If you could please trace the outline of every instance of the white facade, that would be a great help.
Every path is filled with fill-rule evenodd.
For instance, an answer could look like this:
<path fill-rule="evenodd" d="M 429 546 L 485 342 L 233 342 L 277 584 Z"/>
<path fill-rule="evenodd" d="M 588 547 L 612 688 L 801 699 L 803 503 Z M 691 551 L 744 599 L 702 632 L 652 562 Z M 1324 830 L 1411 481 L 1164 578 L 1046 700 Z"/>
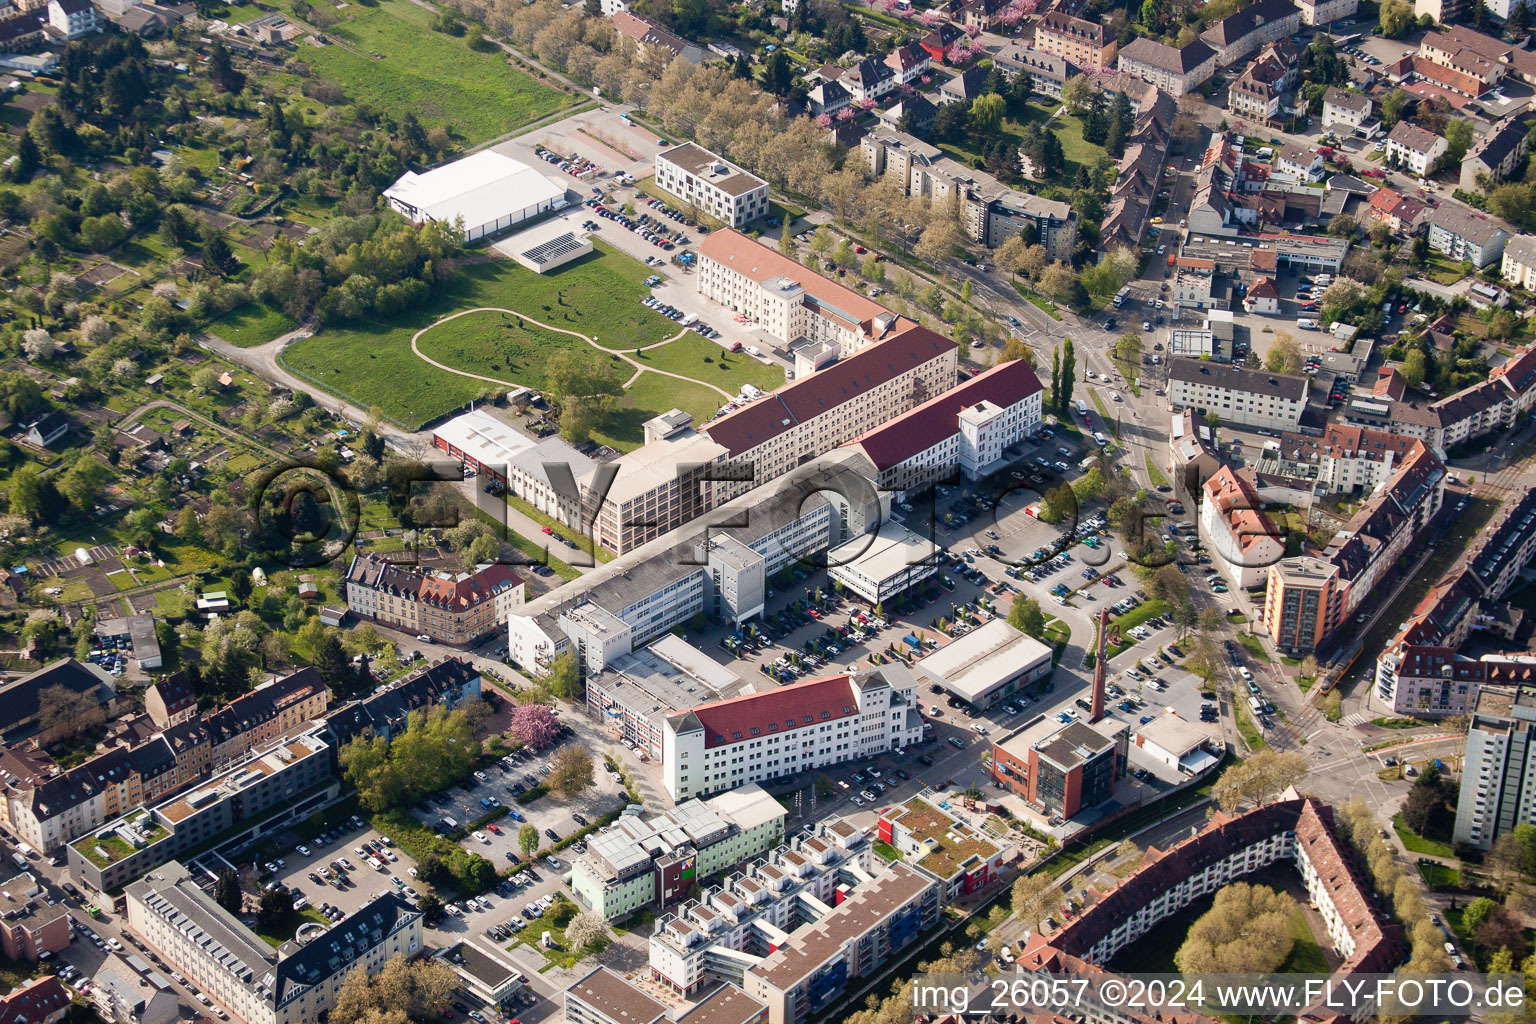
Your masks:
<path fill-rule="evenodd" d="M 47 7 L 48 24 L 68 39 L 72 40 L 101 30 L 96 9 L 88 0 L 49 0 Z"/>
<path fill-rule="evenodd" d="M 885 523 L 876 534 L 857 537 L 830 551 L 828 555 L 828 576 L 873 606 L 895 597 L 937 573 L 937 544 L 895 523 Z"/>
<path fill-rule="evenodd" d="M 924 723 L 917 711 L 917 682 L 904 667 L 884 666 L 847 676 L 805 682 L 709 705 L 668 717 L 664 727 L 663 784 L 674 801 L 870 757 L 920 742 Z"/>
<path fill-rule="evenodd" d="M 1193 408 L 1203 413 L 1214 413 L 1221 423 L 1263 428 L 1278 431 L 1296 429 L 1306 405 L 1308 379 L 1188 359 L 1170 359 L 1168 398 L 1173 409 Z"/>
<path fill-rule="evenodd" d="M 1426 175 L 1439 157 L 1447 151 L 1448 144 L 1444 138 L 1405 122 L 1400 122 L 1388 136 L 1385 154 L 1388 161 L 1396 160 L 1398 166 L 1420 176 Z"/>
<path fill-rule="evenodd" d="M 766 182 L 691 142 L 657 154 L 655 162 L 655 184 L 682 203 L 732 228 L 740 228 L 768 213 L 768 186 Z"/>
<path fill-rule="evenodd" d="M 1267 580 L 1269 567 L 1284 558 L 1284 544 L 1275 525 L 1261 510 L 1258 494 L 1225 468 L 1205 482 L 1199 521 L 1199 536 L 1215 553 L 1215 566 L 1236 588 L 1245 590 L 1259 587 Z"/>
<path fill-rule="evenodd" d="M 1489 850 L 1498 838 L 1521 823 L 1536 823 L 1536 694 L 1518 688 L 1487 688 L 1480 695 L 1468 734 L 1454 832 L 1454 841 Z"/>
<path fill-rule="evenodd" d="M 1301 12 L 1302 24 L 1310 26 L 1325 25 L 1337 20 L 1353 16 L 1358 9 L 1358 0 L 1296 0 Z"/>
<path fill-rule="evenodd" d="M 1518 287 L 1528 290 L 1536 290 L 1536 238 L 1523 234 L 1516 234 L 1508 239 L 1501 261 L 1501 272 L 1504 280 Z"/>
<path fill-rule="evenodd" d="M 1325 128 L 1340 124 L 1347 126 L 1351 131 L 1363 124 L 1370 116 L 1372 111 L 1372 102 L 1369 97 L 1360 94 L 1350 93 L 1330 87 L 1324 96 L 1322 118 L 1322 123 Z M 1349 0 L 1352 4 L 1356 0 Z"/>
<path fill-rule="evenodd" d="M 491 150 L 484 150 L 424 173 L 408 172 L 383 193 L 387 203 L 414 223 L 461 221 L 465 243 L 497 234 L 548 211 L 566 206 L 566 188 L 526 164 Z"/>

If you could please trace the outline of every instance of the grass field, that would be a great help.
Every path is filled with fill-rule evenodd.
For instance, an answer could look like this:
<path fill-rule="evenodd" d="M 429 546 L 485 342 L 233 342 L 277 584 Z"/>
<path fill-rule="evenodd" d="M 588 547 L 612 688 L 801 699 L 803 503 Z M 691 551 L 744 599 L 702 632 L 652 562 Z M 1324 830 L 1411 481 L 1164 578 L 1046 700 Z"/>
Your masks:
<path fill-rule="evenodd" d="M 1392 825 L 1406 849 L 1410 852 L 1448 858 L 1455 857 L 1455 852 L 1450 844 L 1424 837 L 1415 832 L 1408 826 L 1400 813 L 1393 816 Z"/>
<path fill-rule="evenodd" d="M 604 428 L 593 433 L 593 439 L 624 451 L 632 450 L 643 444 L 643 425 L 645 421 L 676 407 L 693 415 L 696 424 L 704 424 L 726 401 L 715 392 L 703 386 L 647 372 L 642 374 L 627 391 L 625 398 Z"/>
<path fill-rule="evenodd" d="M 1060 102 L 1044 99 L 1028 103 L 1024 119 L 1005 118 L 1000 134 L 1017 143 L 1022 140 L 1028 127 L 1049 122 L 1049 128 L 1061 143 L 1065 166 L 1061 170 L 1061 180 L 1072 181 L 1080 167 L 1091 170 L 1100 158 L 1106 156 L 1106 149 L 1084 140 L 1081 119 L 1065 113 L 1051 120 L 1052 116 L 1061 106 Z M 969 166 L 975 166 L 980 154 L 963 146 L 942 143 L 939 148 Z"/>
<path fill-rule="evenodd" d="M 1326 974 L 1331 971 L 1327 958 L 1313 935 L 1304 910 L 1298 906 L 1293 917 L 1293 935 L 1295 943 L 1286 959 L 1278 969 L 1278 973 L 1311 973 Z"/>
<path fill-rule="evenodd" d="M 382 0 L 374 6 L 348 5 L 342 21 L 326 30 L 334 45 L 302 48 L 300 59 L 319 75 L 342 83 L 350 99 L 369 103 L 397 120 L 412 112 L 425 127 L 443 126 L 472 144 L 496 137 L 581 100 L 544 85 L 508 64 L 500 52 L 478 53 L 468 48 L 467 38 L 456 38 L 431 30 L 432 12 L 405 0 Z"/>
<path fill-rule="evenodd" d="M 388 321 L 372 320 L 299 341 L 285 349 L 281 359 L 288 368 L 364 409 L 377 406 L 395 423 L 412 430 L 463 405 L 495 386 L 430 367 L 410 351 L 412 335 L 450 314 L 475 307 L 512 307 L 549 323 L 598 337 L 600 342 L 640 345 L 656 343 L 674 332 L 670 323 L 639 304 L 646 268 L 599 242 L 597 252 L 541 277 L 508 260 L 496 260 L 464 266 L 457 281 L 426 304 Z M 501 337 L 513 331 L 501 326 L 501 313 L 462 317 L 422 336 L 421 349 L 434 358 L 470 372 L 540 387 L 543 369 L 531 359 L 535 352 L 551 353 L 557 334 L 520 332 L 515 348 Z M 473 345 L 474 338 L 494 338 L 506 348 Z M 512 358 L 517 371 L 508 370 L 508 357 L 524 352 L 524 361 Z M 563 338 L 562 345 L 586 345 L 577 338 Z"/>
<path fill-rule="evenodd" d="M 293 329 L 295 325 L 286 315 L 261 303 L 250 302 L 208 323 L 207 330 L 212 333 L 239 347 L 250 347 L 263 344 Z"/>
<path fill-rule="evenodd" d="M 784 373 L 781 367 L 766 365 L 743 353 L 729 353 L 718 345 L 691 331 L 678 340 L 634 356 L 640 363 L 648 367 L 680 374 L 713 384 L 734 395 L 743 384 L 751 384 L 767 392 L 784 384 Z"/>

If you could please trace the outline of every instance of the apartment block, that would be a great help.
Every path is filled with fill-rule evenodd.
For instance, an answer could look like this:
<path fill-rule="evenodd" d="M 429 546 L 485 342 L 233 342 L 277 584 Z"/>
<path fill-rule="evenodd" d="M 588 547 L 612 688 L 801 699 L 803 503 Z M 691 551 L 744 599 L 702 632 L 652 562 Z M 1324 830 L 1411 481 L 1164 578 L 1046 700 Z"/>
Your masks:
<path fill-rule="evenodd" d="M 732 228 L 741 228 L 768 213 L 768 183 L 691 142 L 658 152 L 655 162 L 655 184 L 685 206 Z"/>
<path fill-rule="evenodd" d="M 1143 80 L 1176 97 L 1181 96 L 1196 89 L 1212 77 L 1218 65 L 1218 52 L 1200 39 L 1181 47 L 1174 47 L 1140 35 L 1120 51 L 1117 64 L 1118 72 Z"/>
<path fill-rule="evenodd" d="M 1339 20 L 1351 17 L 1358 11 L 1359 0 L 1298 0 L 1297 4 L 1301 13 L 1301 24 L 1309 26 L 1326 25 Z"/>
<path fill-rule="evenodd" d="M 1518 233 L 1508 238 L 1501 262 L 1501 274 L 1504 280 L 1515 286 L 1529 291 L 1536 290 L 1536 237 Z"/>
<path fill-rule="evenodd" d="M 99 893 L 111 892 L 153 868 L 215 839 L 222 848 L 235 850 L 290 826 L 333 801 L 341 788 L 332 771 L 331 750 L 317 730 L 277 742 L 201 786 L 150 807 L 130 811 L 69 844 L 66 850 L 70 874 L 76 883 Z"/>
<path fill-rule="evenodd" d="M 1115 39 L 1102 24 L 1069 15 L 1059 11 L 1050 11 L 1036 23 L 1033 45 L 1034 49 L 1056 55 L 1084 68 L 1108 68 L 1114 65 L 1117 48 Z"/>
<path fill-rule="evenodd" d="M 37 964 L 42 960 L 64 951 L 73 939 L 69 907 L 52 896 L 37 873 L 30 870 L 18 872 L 7 859 L 0 869 L 0 954 L 13 963 Z"/>
<path fill-rule="evenodd" d="M 347 606 L 356 616 L 408 632 L 418 632 L 447 643 L 468 643 L 500 628 L 524 601 L 524 580 L 506 564 L 478 565 L 473 573 L 422 570 L 412 565 L 399 565 L 372 553 L 353 555 L 345 577 Z"/>
<path fill-rule="evenodd" d="M 1499 222 L 1485 215 L 1447 203 L 1431 209 L 1426 218 L 1429 228 L 1428 239 L 1430 247 L 1453 260 L 1469 262 L 1479 270 L 1501 259 L 1508 235 Z"/>
<path fill-rule="evenodd" d="M 482 677 L 471 660 L 448 657 L 406 675 L 397 681 L 382 687 L 369 696 L 338 705 L 321 718 L 336 748 L 359 736 L 390 739 L 407 729 L 411 714 L 425 714 L 437 706 L 451 711 L 481 697 Z"/>
<path fill-rule="evenodd" d="M 1053 818 L 1071 819 L 1110 800 L 1117 781 L 1125 775 L 1129 743 L 1127 724 L 1109 716 L 1094 724 L 1075 720 L 1065 724 L 1050 716 L 1039 716 L 1034 722 L 992 744 L 992 779 L 1005 789 L 1021 797 L 1035 811 Z"/>
<path fill-rule="evenodd" d="M 1298 33 L 1302 20 L 1302 11 L 1290 0 L 1257 0 L 1257 2 L 1223 19 L 1201 33 L 1200 40 L 1216 51 L 1218 67 L 1226 67 L 1248 56 L 1266 43 L 1288 39 Z"/>
<path fill-rule="evenodd" d="M 1517 825 L 1536 823 L 1536 691 L 1522 687 L 1489 686 L 1482 689 L 1478 696 L 1468 732 L 1454 832 L 1454 840 L 1488 851 L 1500 836 L 1512 832 Z"/>
<path fill-rule="evenodd" d="M 1285 556 L 1284 538 L 1272 520 L 1263 512 L 1258 493 L 1250 482 L 1237 474 L 1227 465 L 1204 482 L 1198 525 L 1199 537 L 1215 553 L 1217 569 L 1238 589 L 1248 590 L 1262 585 L 1267 578 L 1269 567 Z"/>
<path fill-rule="evenodd" d="M 714 878 L 722 872 L 762 856 L 784 843 L 786 809 L 757 784 L 749 784 L 709 799 L 688 799 L 647 819 L 640 813 L 622 815 L 610 828 L 588 840 L 588 850 L 572 862 L 571 890 L 581 904 L 612 922 L 642 911 L 662 912 L 684 900 L 697 884 Z"/>
<path fill-rule="evenodd" d="M 1276 647 L 1294 656 L 1312 653 L 1345 622 L 1347 616 L 1346 600 L 1337 566 L 1323 559 L 1305 556 L 1282 559 L 1270 568 L 1266 586 L 1263 625 Z"/>
<path fill-rule="evenodd" d="M 171 861 L 126 888 L 127 925 L 142 941 L 241 1024 L 308 1024 L 330 1010 L 345 978 L 358 967 L 373 975 L 394 957 L 411 958 L 422 950 L 422 919 L 420 913 L 399 896 L 387 890 L 303 945 L 289 943 L 276 950 L 222 907 L 179 862 Z"/>
<path fill-rule="evenodd" d="M 1181 357 L 1169 359 L 1169 403 L 1175 409 L 1190 408 L 1202 415 L 1214 414 L 1221 423 L 1276 430 L 1296 430 L 1306 405 L 1309 382 L 1305 376 L 1281 374 Z"/>
<path fill-rule="evenodd" d="M 919 713 L 918 682 L 907 667 L 893 664 L 802 682 L 700 706 L 666 717 L 663 740 L 663 786 L 674 800 L 731 789 L 750 783 L 774 780 L 903 748 L 922 741 L 924 721 Z"/>
<path fill-rule="evenodd" d="M 1447 150 L 1448 144 L 1443 137 L 1405 121 L 1399 121 L 1387 136 L 1385 156 L 1388 163 L 1402 168 L 1422 177 L 1428 174 L 1438 160 Z"/>
<path fill-rule="evenodd" d="M 1496 184 L 1508 178 L 1520 164 L 1528 150 L 1528 128 L 1522 119 L 1509 117 L 1496 122 L 1490 130 L 1475 141 L 1466 155 L 1461 167 L 1459 184 L 1462 189 L 1470 192 L 1480 190 L 1480 182 Z"/>
<path fill-rule="evenodd" d="M 1372 100 L 1362 93 L 1352 92 L 1331 85 L 1324 93 L 1323 101 L 1322 122 L 1324 128 L 1342 125 L 1351 131 L 1360 127 L 1370 118 L 1373 108 Z"/>

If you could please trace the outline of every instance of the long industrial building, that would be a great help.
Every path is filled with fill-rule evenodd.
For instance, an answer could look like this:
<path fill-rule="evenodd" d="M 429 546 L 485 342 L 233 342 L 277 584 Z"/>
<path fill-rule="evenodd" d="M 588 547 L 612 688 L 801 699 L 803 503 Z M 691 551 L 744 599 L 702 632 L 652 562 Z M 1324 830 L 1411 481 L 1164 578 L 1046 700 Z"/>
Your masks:
<path fill-rule="evenodd" d="M 389 205 L 417 224 L 436 222 L 450 224 L 461 220 L 465 243 L 495 235 L 567 204 L 565 187 L 520 161 L 488 149 L 425 172 L 408 171 L 382 194 Z"/>

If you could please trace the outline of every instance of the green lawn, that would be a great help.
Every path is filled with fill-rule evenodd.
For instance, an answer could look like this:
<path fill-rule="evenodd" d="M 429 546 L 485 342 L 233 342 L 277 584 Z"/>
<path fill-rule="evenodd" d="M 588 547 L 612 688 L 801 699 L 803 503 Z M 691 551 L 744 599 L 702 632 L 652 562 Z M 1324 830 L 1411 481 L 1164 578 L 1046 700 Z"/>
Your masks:
<path fill-rule="evenodd" d="M 430 30 L 431 11 L 404 0 L 382 0 L 374 5 L 347 4 L 344 18 L 325 32 L 335 45 L 301 48 L 299 58 L 318 75 L 341 82 L 351 100 L 367 102 L 398 121 L 410 112 L 427 128 L 443 126 L 472 144 L 496 137 L 579 101 L 580 97 L 564 95 L 509 65 L 503 54 L 473 52 L 463 39 Z"/>
<path fill-rule="evenodd" d="M 634 355 L 643 366 L 679 374 L 712 384 L 734 394 L 745 384 L 752 384 L 764 391 L 772 390 L 784 384 L 784 373 L 781 367 L 764 364 L 744 353 L 730 353 L 713 342 L 690 330 L 675 342 Z"/>
<path fill-rule="evenodd" d="M 411 431 L 460 407 L 496 386 L 430 367 L 410 352 L 411 335 L 452 313 L 478 307 L 513 308 L 549 323 L 597 337 L 601 343 L 641 346 L 659 341 L 671 334 L 671 323 L 639 304 L 647 271 L 643 265 L 599 242 L 596 252 L 543 277 L 508 260 L 496 260 L 464 266 L 454 284 L 424 305 L 387 321 L 371 320 L 299 341 L 284 350 L 281 361 L 290 369 L 364 409 L 378 405 L 387 417 Z M 545 332 L 517 331 L 515 317 L 503 322 L 500 314 L 476 314 L 455 320 L 421 337 L 422 350 L 440 361 L 474 373 L 541 386 L 544 378 L 536 356 L 554 351 L 554 344 L 587 346 L 582 341 Z"/>
<path fill-rule="evenodd" d="M 1395 814 L 1392 819 L 1393 827 L 1406 849 L 1410 852 L 1448 858 L 1454 857 L 1454 850 L 1450 844 L 1420 836 L 1408 827 L 1400 814 Z"/>
<path fill-rule="evenodd" d="M 1236 640 L 1252 658 L 1265 662 L 1271 662 L 1272 660 L 1258 637 L 1247 633 L 1239 633 Z"/>
<path fill-rule="evenodd" d="M 1152 484 L 1157 487 L 1167 486 L 1169 482 L 1163 473 L 1162 473 L 1150 454 L 1144 454 L 1144 462 Z"/>
<path fill-rule="evenodd" d="M 1306 973 L 1327 974 L 1331 972 L 1327 959 L 1310 929 L 1305 912 L 1302 908 L 1298 907 L 1293 917 L 1293 935 L 1295 943 L 1290 953 L 1280 967 L 1277 973 Z"/>
<path fill-rule="evenodd" d="M 632 450 L 643 444 L 643 425 L 645 421 L 675 408 L 691 413 L 697 425 L 703 425 L 727 400 L 707 387 L 647 372 L 642 374 L 628 390 L 624 399 L 603 428 L 593 432 L 593 439 L 624 451 Z"/>
<path fill-rule="evenodd" d="M 210 322 L 205 329 L 239 347 L 250 347 L 266 343 L 283 334 L 294 329 L 295 325 L 286 315 L 261 303 L 250 302 Z"/>
<path fill-rule="evenodd" d="M 1260 731 L 1250 718 L 1246 705 L 1240 701 L 1233 702 L 1236 725 L 1241 736 L 1250 749 L 1256 752 L 1268 746 Z"/>
<path fill-rule="evenodd" d="M 1062 147 L 1064 165 L 1057 177 L 1058 181 L 1072 182 L 1080 167 L 1091 170 L 1106 153 L 1104 148 L 1087 142 L 1083 137 L 1082 122 L 1068 113 L 1050 120 L 1049 130 L 1055 133 Z M 1027 115 L 1021 120 L 1005 117 L 1000 134 L 1017 143 L 1023 139 L 1026 128 L 1032 125 L 1045 123 L 1061 105 L 1058 101 L 1034 100 L 1027 105 Z M 940 144 L 939 148 L 969 166 L 974 167 L 980 154 L 963 146 L 951 144 Z"/>

